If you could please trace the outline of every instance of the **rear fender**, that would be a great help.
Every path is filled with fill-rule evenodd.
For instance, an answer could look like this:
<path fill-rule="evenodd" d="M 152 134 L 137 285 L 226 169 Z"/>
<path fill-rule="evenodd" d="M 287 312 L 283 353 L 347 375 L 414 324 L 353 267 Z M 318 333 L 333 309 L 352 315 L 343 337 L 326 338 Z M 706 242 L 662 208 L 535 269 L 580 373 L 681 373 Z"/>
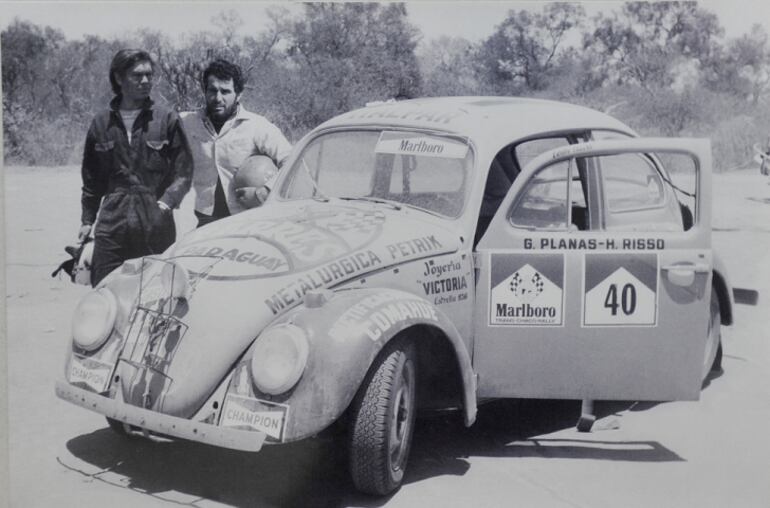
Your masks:
<path fill-rule="evenodd" d="M 329 290 L 309 294 L 304 303 L 276 321 L 272 326 L 289 322 L 305 330 L 310 350 L 306 367 L 297 385 L 286 394 L 271 396 L 258 392 L 251 382 L 247 383 L 249 394 L 244 393 L 245 383 L 232 382 L 228 394 L 250 397 L 283 407 L 287 415 L 285 426 L 280 438 L 267 440 L 284 442 L 295 441 L 318 433 L 339 418 L 348 407 L 376 356 L 391 339 L 412 329 L 425 331 L 429 327 L 449 342 L 455 354 L 462 383 L 464 413 L 466 425 L 472 424 L 476 414 L 476 385 L 469 354 L 465 345 L 451 321 L 439 310 L 422 298 L 406 292 L 388 289 L 367 288 L 333 292 Z M 246 376 L 251 355 L 249 350 L 235 370 L 233 380 Z M 414 333 L 414 338 L 420 341 L 420 335 Z"/>

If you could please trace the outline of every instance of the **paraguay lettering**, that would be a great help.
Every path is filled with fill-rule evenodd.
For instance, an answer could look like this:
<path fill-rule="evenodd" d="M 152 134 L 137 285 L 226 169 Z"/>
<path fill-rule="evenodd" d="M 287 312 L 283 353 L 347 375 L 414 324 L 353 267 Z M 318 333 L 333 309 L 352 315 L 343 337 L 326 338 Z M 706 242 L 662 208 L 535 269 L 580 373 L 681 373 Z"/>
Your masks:
<path fill-rule="evenodd" d="M 381 259 L 372 250 L 368 250 L 355 253 L 328 263 L 308 272 L 302 274 L 285 287 L 280 289 L 269 298 L 264 301 L 273 314 L 277 314 L 299 302 L 308 291 L 325 287 L 361 272 L 382 264 Z"/>
<path fill-rule="evenodd" d="M 260 254 L 256 252 L 234 248 L 226 250 L 222 247 L 196 246 L 192 246 L 181 254 L 188 255 L 197 255 L 204 256 L 221 257 L 237 263 L 242 263 L 264 268 L 269 271 L 276 272 L 288 266 L 286 260 Z"/>

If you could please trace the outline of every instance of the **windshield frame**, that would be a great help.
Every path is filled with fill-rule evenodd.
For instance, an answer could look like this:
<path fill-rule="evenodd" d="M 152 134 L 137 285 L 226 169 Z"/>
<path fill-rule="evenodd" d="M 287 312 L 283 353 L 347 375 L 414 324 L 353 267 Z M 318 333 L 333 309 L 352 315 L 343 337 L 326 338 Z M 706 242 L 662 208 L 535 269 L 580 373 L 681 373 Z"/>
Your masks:
<path fill-rule="evenodd" d="M 469 149 L 471 156 L 464 183 L 465 187 L 463 205 L 455 216 L 445 215 L 433 210 L 423 208 L 399 201 L 392 201 L 406 208 L 427 213 L 443 219 L 453 221 L 462 218 L 465 214 L 472 197 L 473 187 L 475 183 L 478 161 L 478 151 L 474 142 L 469 136 L 445 130 L 384 124 L 361 124 L 363 125 L 340 126 L 326 128 L 312 133 L 295 147 L 296 151 L 287 164 L 280 172 L 273 191 L 270 196 L 280 202 L 288 202 L 315 198 L 309 197 L 288 198 L 283 195 L 288 189 L 290 171 L 302 160 L 302 155 L 309 146 L 320 137 L 341 132 L 359 132 L 366 131 L 380 133 L 387 131 L 394 131 L 446 137 L 452 140 L 464 143 Z M 341 199 L 338 197 L 326 196 L 330 199 Z"/>

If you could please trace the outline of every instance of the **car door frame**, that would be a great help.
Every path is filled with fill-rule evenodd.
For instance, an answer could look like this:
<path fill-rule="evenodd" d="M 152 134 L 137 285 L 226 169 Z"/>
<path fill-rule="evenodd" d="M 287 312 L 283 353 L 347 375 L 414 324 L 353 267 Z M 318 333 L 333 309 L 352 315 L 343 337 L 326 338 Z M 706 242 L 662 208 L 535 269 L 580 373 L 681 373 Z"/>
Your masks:
<path fill-rule="evenodd" d="M 479 275 L 475 313 L 474 367 L 478 375 L 478 397 L 520 397 L 631 400 L 696 400 L 700 391 L 702 360 L 706 336 L 712 265 L 711 240 L 711 158 L 709 140 L 692 139 L 633 138 L 582 143 L 549 151 L 532 160 L 513 184 L 476 248 Z M 611 155 L 621 153 L 662 153 L 685 153 L 695 160 L 697 201 L 693 226 L 688 231 L 539 231 L 514 227 L 509 220 L 509 216 L 519 197 L 539 171 L 550 165 L 579 157 Z M 622 267 L 640 265 L 654 266 L 654 312 L 654 321 L 646 325 L 588 326 L 585 311 L 587 266 L 601 266 L 604 260 Z M 497 289 L 506 280 L 498 275 L 510 269 L 502 266 L 523 267 L 525 262 L 546 267 L 561 286 L 562 296 L 561 323 L 543 326 L 524 322 L 502 325 L 492 323 L 492 272 L 496 273 Z M 553 248 L 553 240 L 570 239 L 585 248 Z M 635 248 L 640 245 L 654 247 L 650 250 Z"/>

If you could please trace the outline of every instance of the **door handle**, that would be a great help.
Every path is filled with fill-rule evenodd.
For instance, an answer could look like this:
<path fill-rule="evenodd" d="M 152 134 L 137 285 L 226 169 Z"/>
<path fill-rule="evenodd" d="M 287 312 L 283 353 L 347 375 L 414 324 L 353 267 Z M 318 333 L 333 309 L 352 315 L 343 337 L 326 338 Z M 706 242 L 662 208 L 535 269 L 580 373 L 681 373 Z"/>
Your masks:
<path fill-rule="evenodd" d="M 709 265 L 701 263 L 690 263 L 686 264 L 674 264 L 663 266 L 661 270 L 672 271 L 688 272 L 701 273 L 707 273 L 711 271 L 711 267 Z"/>
<path fill-rule="evenodd" d="M 661 269 L 667 271 L 667 278 L 672 284 L 683 287 L 690 287 L 695 281 L 695 274 L 700 273 L 708 273 L 712 270 L 709 265 L 702 263 L 690 263 L 686 264 L 675 264 L 663 266 Z"/>

